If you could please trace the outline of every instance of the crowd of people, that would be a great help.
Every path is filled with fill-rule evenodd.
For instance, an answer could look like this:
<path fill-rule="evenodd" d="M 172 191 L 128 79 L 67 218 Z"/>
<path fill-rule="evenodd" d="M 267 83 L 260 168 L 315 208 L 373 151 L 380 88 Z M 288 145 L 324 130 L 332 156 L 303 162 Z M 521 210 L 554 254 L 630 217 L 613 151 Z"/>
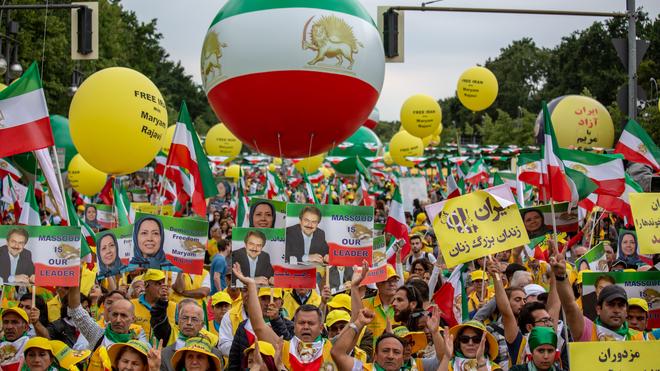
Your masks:
<path fill-rule="evenodd" d="M 241 259 L 232 254 L 232 229 L 237 225 L 232 207 L 233 185 L 223 179 L 221 196 L 209 201 L 209 227 L 205 269 L 201 275 L 168 272 L 149 266 L 96 282 L 91 286 L 3 290 L 2 335 L 0 367 L 5 371 L 17 366 L 32 371 L 57 369 L 142 371 L 295 370 L 569 370 L 569 342 L 616 340 L 629 341 L 658 339 L 660 331 L 648 327 L 650 303 L 641 297 L 631 297 L 605 272 L 657 270 L 659 256 L 640 256 L 635 234 L 623 229 L 624 221 L 614 213 L 593 214 L 565 238 L 555 238 L 542 212 L 531 207 L 520 214 L 530 239 L 547 235 L 547 252 L 540 258 L 521 246 L 464 264 L 461 268 L 448 269 L 438 248 L 438 240 L 423 207 L 442 197 L 441 187 L 430 181 L 428 200 L 415 200 L 413 211 L 406 214 L 410 253 L 402 257 L 403 242 L 395 243 L 396 264 L 387 266 L 386 280 L 363 286 L 370 263 L 347 268 L 345 290 L 332 290 L 321 276 L 315 289 L 287 289 L 264 287 L 273 281 L 247 277 Z M 582 258 L 591 247 L 603 241 L 605 255 L 595 287 L 595 318 L 585 315 L 582 280 L 590 266 Z M 459 269 L 466 290 L 447 307 L 436 296 L 455 269 Z M 269 228 L 275 227 L 273 207 L 256 204 L 251 207 L 251 226 Z M 392 193 L 380 194 L 375 209 L 376 222 L 386 222 Z M 6 265 L 0 260 L 0 276 L 10 276 L 19 261 L 10 241 Z M 334 195 L 336 202 L 351 203 L 358 186 L 348 183 L 343 191 Z M 94 225 L 99 231 L 95 253 L 104 254 L 103 227 Z M 153 187 L 153 179 L 132 178 L 133 186 Z M 258 184 L 258 177 L 248 180 L 248 185 Z M 81 217 L 86 217 L 88 210 L 80 208 Z M 318 264 L 326 263 L 321 255 Z"/>

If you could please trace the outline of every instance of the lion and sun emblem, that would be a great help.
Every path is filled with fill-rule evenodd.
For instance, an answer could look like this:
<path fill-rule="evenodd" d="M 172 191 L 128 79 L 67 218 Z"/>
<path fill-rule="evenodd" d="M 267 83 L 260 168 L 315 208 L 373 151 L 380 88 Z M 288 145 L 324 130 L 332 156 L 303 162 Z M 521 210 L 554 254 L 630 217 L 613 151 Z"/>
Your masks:
<path fill-rule="evenodd" d="M 351 70 L 355 62 L 355 56 L 358 52 L 358 48 L 364 48 L 364 46 L 355 36 L 352 27 L 343 19 L 333 15 L 327 15 L 319 18 L 312 23 L 315 16 L 310 17 L 305 24 L 303 31 L 302 46 L 302 50 L 311 50 L 316 52 L 316 56 L 306 63 L 311 66 L 321 65 L 318 63 L 328 59 L 336 59 L 336 63 L 333 67 Z M 346 66 L 343 65 L 346 60 L 348 62 Z M 311 22 L 311 30 L 308 31 Z"/>

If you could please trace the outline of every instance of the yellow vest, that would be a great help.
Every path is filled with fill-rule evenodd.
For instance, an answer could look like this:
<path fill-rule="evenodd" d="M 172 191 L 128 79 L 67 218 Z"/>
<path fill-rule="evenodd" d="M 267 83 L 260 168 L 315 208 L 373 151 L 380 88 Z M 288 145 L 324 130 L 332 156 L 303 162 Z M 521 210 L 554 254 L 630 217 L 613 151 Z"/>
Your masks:
<path fill-rule="evenodd" d="M 239 324 L 244 320 L 243 315 L 242 305 L 234 305 L 226 315 L 229 315 L 232 326 L 232 333 L 235 334 Z"/>
<path fill-rule="evenodd" d="M 468 311 L 470 312 L 474 311 L 478 309 L 481 302 L 478 298 L 475 290 L 468 295 Z M 488 302 L 493 296 L 494 298 L 494 291 L 492 287 L 488 287 L 486 291 L 486 298 L 482 301 L 484 302 Z"/>
<path fill-rule="evenodd" d="M 394 310 L 391 304 L 385 312 L 379 295 L 375 296 L 367 299 L 363 299 L 362 303 L 364 308 L 371 310 L 375 315 L 373 320 L 366 327 L 373 333 L 373 345 L 375 346 L 376 341 L 378 338 L 384 331 L 386 327 L 386 319 L 387 317 L 394 328 L 397 323 L 394 320 Z"/>
<path fill-rule="evenodd" d="M 89 359 L 89 364 L 86 371 L 112 371 L 112 364 L 107 352 L 107 348 L 103 345 L 100 345 L 92 354 Z M 142 328 L 133 324 L 129 328 L 136 331 L 136 339 L 139 338 L 139 334 Z"/>
<path fill-rule="evenodd" d="M 140 326 L 145 332 L 147 336 L 147 340 L 151 338 L 151 330 L 150 321 L 151 315 L 149 309 L 139 302 L 139 297 L 135 299 L 131 299 L 131 301 L 134 306 L 135 319 L 134 323 Z M 175 326 L 175 320 L 176 304 L 169 300 L 167 311 L 168 320 L 170 324 L 174 329 Z"/>
<path fill-rule="evenodd" d="M 48 319 L 50 323 L 51 323 L 57 320 L 61 317 L 61 308 L 62 304 L 60 299 L 58 295 L 57 295 L 47 302 Z"/>
<path fill-rule="evenodd" d="M 204 279 L 210 273 L 204 269 L 201 275 L 193 275 L 185 273 L 178 273 L 183 276 L 184 284 L 184 291 L 193 290 L 198 289 L 202 287 L 202 283 Z M 186 297 L 177 293 L 172 291 L 169 296 L 169 301 L 177 304 Z M 196 299 L 197 303 L 204 308 L 205 308 L 203 299 Z"/>
<path fill-rule="evenodd" d="M 204 337 L 208 338 L 211 343 L 213 347 L 217 346 L 219 339 L 217 332 L 215 334 L 203 328 L 199 331 L 200 337 Z M 180 330 L 179 330 L 178 326 L 174 326 L 171 333 L 168 344 L 162 347 L 169 346 L 175 343 L 178 338 Z"/>
<path fill-rule="evenodd" d="M 287 319 L 292 320 L 294 315 L 300 304 L 294 299 L 293 295 L 293 291 L 289 291 L 284 294 L 283 307 L 287 313 Z M 307 304 L 313 305 L 317 307 L 321 305 L 321 299 L 320 295 L 315 291 L 317 290 L 312 290 L 309 298 L 306 303 Z"/>

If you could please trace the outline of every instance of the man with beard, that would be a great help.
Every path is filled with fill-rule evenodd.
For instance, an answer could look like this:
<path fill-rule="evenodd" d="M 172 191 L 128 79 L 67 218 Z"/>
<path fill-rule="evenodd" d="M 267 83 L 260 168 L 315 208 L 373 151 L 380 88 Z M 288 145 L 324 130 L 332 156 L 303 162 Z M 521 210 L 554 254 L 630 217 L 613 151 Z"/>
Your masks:
<path fill-rule="evenodd" d="M 29 329 L 29 319 L 28 315 L 23 309 L 14 307 L 15 308 L 7 308 L 2 311 L 2 327 L 4 334 L 3 340 L 0 344 L 0 349 L 7 351 L 3 356 L 2 362 L 0 366 L 3 369 L 18 369 L 24 358 L 23 349 L 30 336 L 26 336 Z"/>
<path fill-rule="evenodd" d="M 284 341 L 281 354 L 283 363 L 290 371 L 317 370 L 327 366 L 334 366 L 330 353 L 332 346 L 331 342 L 321 337 L 323 326 L 321 311 L 316 307 L 308 305 L 301 305 L 294 315 L 294 337 L 289 341 Z M 233 268 L 234 275 L 247 287 L 248 291 L 247 299 L 250 310 L 248 314 L 254 333 L 259 340 L 275 344 L 281 339 L 272 328 L 268 326 L 263 317 L 263 313 L 259 302 L 257 288 L 254 279 L 246 277 L 242 274 L 239 266 L 235 264 Z"/>
<path fill-rule="evenodd" d="M 405 324 L 411 330 L 416 330 L 416 320 L 412 321 L 411 315 L 415 310 L 422 309 L 423 300 L 422 300 L 418 290 L 414 287 L 410 285 L 403 285 L 395 292 L 392 304 L 393 309 L 394 307 L 394 321 L 398 323 Z"/>

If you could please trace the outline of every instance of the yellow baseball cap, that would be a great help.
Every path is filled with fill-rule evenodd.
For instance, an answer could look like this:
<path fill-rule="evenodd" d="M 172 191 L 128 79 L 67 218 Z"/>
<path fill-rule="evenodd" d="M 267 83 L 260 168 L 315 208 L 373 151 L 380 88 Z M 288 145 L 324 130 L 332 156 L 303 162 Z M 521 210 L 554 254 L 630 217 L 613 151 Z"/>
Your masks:
<path fill-rule="evenodd" d="M 17 307 L 10 307 L 12 308 L 7 308 L 2 310 L 2 316 L 9 313 L 14 313 L 29 323 L 29 318 L 27 314 L 24 309 Z"/>
<path fill-rule="evenodd" d="M 391 264 L 387 264 L 387 269 L 386 267 L 387 275 L 387 280 L 388 280 L 393 277 L 397 277 L 400 278 L 395 269 Z"/>
<path fill-rule="evenodd" d="M 347 294 L 342 293 L 335 295 L 327 304 L 328 307 L 334 309 L 338 309 L 343 308 L 347 310 L 347 311 L 351 311 L 351 297 Z"/>
<path fill-rule="evenodd" d="M 470 273 L 470 277 L 471 281 L 480 280 L 488 280 L 488 277 L 486 273 L 482 270 L 475 270 Z"/>
<path fill-rule="evenodd" d="M 649 308 L 648 304 L 646 300 L 641 298 L 629 298 L 628 301 L 628 307 L 635 306 L 639 307 L 643 310 L 648 313 L 649 309 Z"/>
<path fill-rule="evenodd" d="M 232 302 L 231 298 L 228 293 L 227 293 L 223 291 L 219 291 L 212 296 L 211 300 L 212 302 L 212 306 L 214 306 L 220 303 L 226 303 L 231 304 Z"/>
<path fill-rule="evenodd" d="M 74 350 L 67 346 L 64 342 L 57 340 L 51 340 L 50 342 L 54 355 L 57 360 L 59 365 L 63 368 L 68 370 L 72 368 L 72 367 L 88 358 L 91 354 L 91 350 Z"/>
<path fill-rule="evenodd" d="M 32 348 L 36 348 L 50 351 L 52 355 L 54 352 L 49 340 L 43 337 L 33 337 L 26 342 L 22 352 L 26 353 L 28 349 Z"/>
<path fill-rule="evenodd" d="M 267 296 L 271 296 L 271 291 L 272 293 L 273 298 L 277 298 L 282 299 L 283 297 L 282 289 L 280 288 L 271 288 L 263 287 L 259 289 L 258 297 Z"/>
<path fill-rule="evenodd" d="M 274 357 L 275 353 L 275 349 L 274 348 L 271 344 L 264 341 L 258 341 L 259 350 L 261 354 L 269 356 Z M 256 342 L 252 342 L 254 343 L 248 348 L 244 350 L 244 354 L 246 355 L 252 351 L 255 350 L 256 346 Z"/>
<path fill-rule="evenodd" d="M 393 331 L 396 336 L 402 339 L 411 344 L 411 353 L 416 353 L 420 351 L 426 347 L 428 342 L 426 336 L 426 335 L 423 331 L 415 332 L 411 332 L 407 327 L 403 326 L 399 326 L 393 329 Z"/>
<path fill-rule="evenodd" d="M 150 281 L 160 281 L 165 279 L 166 277 L 164 272 L 159 270 L 153 269 L 148 269 L 143 275 L 143 279 L 145 282 Z"/>
<path fill-rule="evenodd" d="M 350 322 L 351 318 L 350 314 L 347 312 L 343 310 L 334 310 L 327 314 L 325 323 L 326 327 L 330 327 L 331 326 L 335 323 L 339 321 L 343 321 Z"/>

